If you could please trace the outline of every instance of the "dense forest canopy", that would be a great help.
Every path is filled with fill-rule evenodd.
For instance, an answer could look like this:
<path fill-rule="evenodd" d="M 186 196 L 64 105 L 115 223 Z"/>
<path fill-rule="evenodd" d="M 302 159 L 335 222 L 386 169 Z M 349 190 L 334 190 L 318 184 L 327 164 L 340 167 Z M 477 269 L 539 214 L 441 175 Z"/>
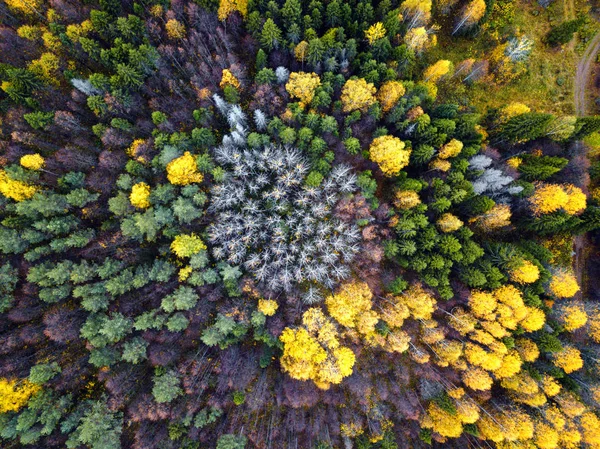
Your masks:
<path fill-rule="evenodd" d="M 600 175 L 585 153 L 600 148 L 600 117 L 551 114 L 517 101 L 481 110 L 473 106 L 467 93 L 480 82 L 502 87 L 527 74 L 529 56 L 534 45 L 558 46 L 569 42 L 580 23 L 555 27 L 543 44 L 514 28 L 505 12 L 515 7 L 515 0 L 48 0 L 4 0 L 0 5 L 0 437 L 2 448 L 185 449 L 384 449 L 425 447 L 600 448 L 600 308 L 585 297 L 572 261 L 573 237 L 600 229 L 600 194 L 589 194 L 590 179 Z M 463 42 L 494 34 L 496 42 L 487 54 L 460 60 L 432 58 L 441 37 Z"/>

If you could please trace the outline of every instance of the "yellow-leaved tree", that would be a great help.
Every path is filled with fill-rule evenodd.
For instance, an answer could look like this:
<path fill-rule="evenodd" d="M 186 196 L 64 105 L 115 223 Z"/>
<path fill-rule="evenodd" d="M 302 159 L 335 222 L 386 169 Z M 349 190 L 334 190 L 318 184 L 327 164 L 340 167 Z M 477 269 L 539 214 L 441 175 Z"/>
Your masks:
<path fill-rule="evenodd" d="M 396 208 L 405 210 L 410 209 L 422 203 L 421 202 L 419 195 L 416 191 L 410 190 L 400 190 L 395 193 L 393 203 Z"/>
<path fill-rule="evenodd" d="M 377 93 L 377 98 L 381 105 L 383 112 L 387 112 L 391 110 L 395 105 L 400 98 L 404 95 L 406 91 L 402 83 L 398 81 L 386 81 L 382 85 Z"/>
<path fill-rule="evenodd" d="M 511 281 L 521 284 L 526 284 L 536 282 L 539 278 L 540 272 L 538 266 L 527 260 L 522 260 L 522 262 L 516 267 L 509 271 Z"/>
<path fill-rule="evenodd" d="M 452 68 L 452 62 L 448 60 L 440 60 L 426 68 L 423 75 L 425 81 L 429 81 L 434 83 L 438 81 L 450 72 Z"/>
<path fill-rule="evenodd" d="M 436 224 L 440 231 L 445 233 L 452 232 L 457 230 L 463 226 L 463 222 L 459 218 L 454 215 L 450 213 L 445 213 L 437 220 Z"/>
<path fill-rule="evenodd" d="M 288 93 L 294 98 L 298 98 L 302 107 L 306 106 L 312 101 L 315 91 L 321 84 L 320 78 L 316 73 L 292 72 L 289 77 L 288 81 L 285 86 Z"/>
<path fill-rule="evenodd" d="M 328 389 L 331 384 L 339 384 L 346 377 L 351 375 L 355 360 L 355 354 L 348 348 L 340 345 L 337 330 L 331 319 L 325 316 L 320 308 L 311 308 L 304 312 L 302 326 L 296 329 L 290 328 L 285 328 L 279 338 L 283 345 L 283 353 L 280 360 L 282 368 L 294 379 L 303 380 L 312 380 L 316 386 L 322 389 Z"/>
<path fill-rule="evenodd" d="M 229 69 L 223 69 L 222 74 L 222 78 L 220 82 L 220 87 L 223 88 L 228 85 L 238 88 L 240 87 L 240 83 L 238 79 L 233 74 Z"/>
<path fill-rule="evenodd" d="M 365 111 L 376 102 L 375 94 L 377 90 L 372 83 L 368 83 L 365 79 L 359 78 L 361 79 L 351 79 L 347 80 L 342 89 L 341 95 L 341 99 L 343 106 L 343 111 L 347 113 L 357 110 Z"/>
<path fill-rule="evenodd" d="M 509 205 L 505 204 L 495 204 L 489 211 L 470 220 L 470 223 L 474 224 L 478 228 L 484 231 L 488 232 L 503 228 L 510 225 L 512 213 Z"/>
<path fill-rule="evenodd" d="M 405 143 L 396 137 L 387 135 L 375 138 L 372 142 L 369 148 L 369 156 L 372 161 L 377 163 L 382 171 L 387 176 L 393 176 L 398 174 L 409 162 L 410 150 L 405 149 Z"/>
<path fill-rule="evenodd" d="M 456 139 L 451 139 L 449 142 L 442 146 L 438 153 L 438 157 L 442 159 L 447 159 L 459 155 L 463 148 L 463 143 Z"/>
<path fill-rule="evenodd" d="M 558 298 L 572 298 L 579 290 L 579 286 L 575 277 L 570 271 L 562 270 L 558 270 L 552 277 L 549 284 L 549 292 Z"/>
<path fill-rule="evenodd" d="M 227 19 L 233 12 L 238 11 L 244 18 L 247 16 L 248 8 L 248 0 L 220 0 L 219 7 L 217 12 L 219 20 L 223 21 Z"/>
<path fill-rule="evenodd" d="M 25 14 L 32 14 L 39 13 L 39 11 L 44 2 L 41 0 L 5 0 L 6 5 L 11 9 Z"/>
<path fill-rule="evenodd" d="M 150 186 L 144 182 L 140 182 L 132 186 L 130 197 L 130 201 L 133 206 L 139 208 L 144 209 L 149 208 L 151 204 L 149 200 L 150 192 Z"/>
<path fill-rule="evenodd" d="M 364 282 L 354 280 L 341 285 L 335 294 L 328 296 L 325 300 L 329 313 L 337 322 L 346 327 L 355 328 L 362 334 L 369 335 L 374 332 L 377 323 L 379 319 L 377 313 L 372 310 L 372 293 L 368 285 Z"/>
<path fill-rule="evenodd" d="M 583 359 L 581 358 L 581 354 L 579 350 L 573 346 L 569 345 L 565 345 L 562 351 L 557 352 L 553 353 L 553 361 L 554 365 L 564 370 L 568 374 L 578 370 L 583 367 Z"/>
<path fill-rule="evenodd" d="M 183 156 L 178 157 L 167 164 L 167 177 L 170 183 L 176 185 L 185 185 L 193 183 L 198 183 L 203 181 L 203 175 L 198 170 L 195 157 L 190 154 L 190 152 L 185 152 Z"/>
<path fill-rule="evenodd" d="M 22 408 L 35 393 L 40 390 L 39 386 L 33 384 L 26 380 L 19 381 L 0 378 L 0 414 L 10 412 L 15 412 Z"/>
<path fill-rule="evenodd" d="M 369 27 L 365 32 L 365 36 L 371 45 L 381 38 L 385 37 L 386 33 L 386 30 L 382 22 L 377 22 Z"/>
<path fill-rule="evenodd" d="M 537 183 L 536 188 L 533 194 L 529 199 L 530 205 L 533 212 L 537 215 L 552 213 L 562 209 L 562 210 L 570 215 L 574 215 L 580 213 L 585 209 L 587 200 L 586 196 L 580 188 L 572 185 L 564 185 L 541 183 Z"/>
<path fill-rule="evenodd" d="M 167 36 L 171 39 L 183 39 L 186 35 L 186 29 L 184 24 L 173 18 L 168 20 L 165 25 L 165 29 L 167 33 Z"/>
<path fill-rule="evenodd" d="M 6 197 L 14 200 L 18 202 L 29 199 L 37 192 L 38 188 L 17 180 L 13 180 L 4 170 L 0 170 L 0 193 Z"/>
<path fill-rule="evenodd" d="M 25 155 L 20 158 L 20 165 L 27 169 L 34 170 L 39 170 L 43 168 L 45 164 L 44 158 L 40 154 L 37 153 Z"/>
<path fill-rule="evenodd" d="M 190 257 L 195 254 L 207 249 L 205 244 L 202 239 L 194 234 L 180 234 L 175 237 L 170 247 L 172 252 L 176 254 L 177 257 L 181 258 Z"/>

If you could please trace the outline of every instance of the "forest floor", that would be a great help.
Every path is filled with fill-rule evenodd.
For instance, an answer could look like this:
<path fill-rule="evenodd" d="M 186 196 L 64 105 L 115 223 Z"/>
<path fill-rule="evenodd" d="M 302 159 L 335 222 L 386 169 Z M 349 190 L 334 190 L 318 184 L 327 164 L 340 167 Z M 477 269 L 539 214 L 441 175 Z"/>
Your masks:
<path fill-rule="evenodd" d="M 591 81 L 592 68 L 596 61 L 597 55 L 600 50 L 600 32 L 598 32 L 590 42 L 578 62 L 574 82 L 574 102 L 576 115 L 581 116 L 588 114 L 588 94 Z M 574 257 L 573 268 L 581 289 L 576 296 L 580 300 L 587 292 L 587 288 L 588 280 L 586 275 L 588 271 L 587 262 L 589 253 L 592 249 L 590 246 L 587 234 L 575 236 L 573 248 L 574 250 Z M 583 145 L 583 142 L 577 142 L 576 145 Z"/>

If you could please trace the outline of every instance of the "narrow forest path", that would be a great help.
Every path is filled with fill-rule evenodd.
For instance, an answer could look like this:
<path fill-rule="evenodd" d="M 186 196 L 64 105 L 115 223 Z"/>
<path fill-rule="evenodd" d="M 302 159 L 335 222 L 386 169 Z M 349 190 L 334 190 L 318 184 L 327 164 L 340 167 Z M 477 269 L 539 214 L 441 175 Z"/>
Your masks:
<path fill-rule="evenodd" d="M 590 76 L 592 67 L 600 50 L 600 31 L 592 39 L 578 62 L 575 76 L 574 89 L 574 100 L 575 114 L 578 116 L 584 116 L 587 112 L 587 89 L 590 83 Z M 573 246 L 574 254 L 573 268 L 578 282 L 581 288 L 576 297 L 580 300 L 585 292 L 583 275 L 584 275 L 586 264 L 586 257 L 587 235 L 583 234 L 575 237 Z M 579 140 L 574 144 L 580 146 L 584 144 Z"/>

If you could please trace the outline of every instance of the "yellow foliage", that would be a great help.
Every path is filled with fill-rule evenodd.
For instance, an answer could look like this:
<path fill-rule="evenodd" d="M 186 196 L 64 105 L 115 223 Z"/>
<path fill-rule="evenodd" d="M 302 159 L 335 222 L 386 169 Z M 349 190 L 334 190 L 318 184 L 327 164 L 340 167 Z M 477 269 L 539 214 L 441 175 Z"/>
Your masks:
<path fill-rule="evenodd" d="M 218 16 L 219 20 L 223 21 L 227 19 L 227 17 L 235 11 L 238 11 L 244 18 L 247 16 L 248 6 L 248 0 L 220 0 L 218 11 Z"/>
<path fill-rule="evenodd" d="M 551 397 L 555 396 L 560 393 L 561 389 L 561 385 L 552 377 L 546 374 L 542 377 L 542 381 L 541 386 L 544 392 L 547 396 Z"/>
<path fill-rule="evenodd" d="M 432 170 L 438 170 L 440 171 L 445 172 L 449 171 L 451 167 L 451 163 L 449 161 L 438 158 L 435 158 L 430 162 L 429 167 Z"/>
<path fill-rule="evenodd" d="M 46 48 L 51 51 L 56 52 L 60 51 L 62 48 L 62 41 L 55 35 L 49 31 L 45 31 L 42 36 L 42 39 Z"/>
<path fill-rule="evenodd" d="M 355 80 L 351 79 L 347 80 L 342 89 L 341 95 L 341 99 L 343 106 L 343 111 L 347 113 L 357 110 L 366 111 L 371 105 L 375 103 L 376 99 L 374 95 L 376 93 L 376 89 L 372 83 L 368 83 L 365 79 L 360 78 Z"/>
<path fill-rule="evenodd" d="M 572 185 L 568 185 L 564 187 L 564 189 L 568 195 L 568 199 L 566 203 L 563 207 L 563 210 L 570 215 L 574 215 L 580 213 L 586 208 L 587 198 L 586 196 L 580 188 Z"/>
<path fill-rule="evenodd" d="M 137 156 L 139 147 L 145 142 L 144 139 L 135 139 L 127 149 L 126 152 L 129 156 L 134 158 Z"/>
<path fill-rule="evenodd" d="M 398 81 L 385 81 L 379 89 L 376 96 L 381 105 L 383 112 L 387 112 L 392 109 L 400 98 L 405 94 L 406 90 L 402 83 Z"/>
<path fill-rule="evenodd" d="M 375 138 L 372 142 L 369 148 L 369 156 L 372 161 L 377 163 L 382 171 L 387 176 L 393 176 L 398 174 L 402 169 L 409 164 L 410 150 L 405 150 L 405 143 L 396 137 L 386 135 Z"/>
<path fill-rule="evenodd" d="M 302 62 L 303 62 L 307 55 L 309 44 L 305 41 L 301 41 L 294 49 L 294 55 L 297 61 Z"/>
<path fill-rule="evenodd" d="M 187 278 L 188 279 L 194 269 L 190 266 L 186 266 L 186 267 L 180 269 L 178 273 L 178 278 L 180 282 L 184 282 Z"/>
<path fill-rule="evenodd" d="M 537 215 L 551 213 L 557 211 L 565 206 L 569 200 L 569 196 L 562 186 L 555 184 L 549 184 L 537 183 L 535 192 L 529 199 L 533 212 Z"/>
<path fill-rule="evenodd" d="M 558 432 L 549 425 L 544 422 L 537 422 L 535 426 L 535 436 L 534 441 L 537 448 L 542 449 L 553 449 L 558 448 L 559 438 Z"/>
<path fill-rule="evenodd" d="M 31 396 L 40 390 L 39 386 L 33 384 L 26 380 L 21 381 L 11 380 L 0 378 L 0 414 L 10 412 L 15 412 L 22 408 L 27 403 Z"/>
<path fill-rule="evenodd" d="M 485 0 L 472 0 L 466 7 L 463 13 L 463 18 L 466 18 L 465 25 L 471 25 L 478 22 L 484 15 L 486 10 L 486 4 Z"/>
<path fill-rule="evenodd" d="M 495 311 L 497 306 L 497 302 L 495 296 L 491 293 L 480 291 L 472 291 L 469 300 L 469 306 L 472 313 L 476 316 L 481 318 L 485 318 L 491 314 Z"/>
<path fill-rule="evenodd" d="M 522 360 L 519 355 L 517 351 L 512 350 L 507 353 L 502 360 L 501 366 L 498 369 L 494 370 L 494 375 L 498 378 L 503 378 L 512 376 L 518 373 L 521 369 L 522 364 Z"/>
<path fill-rule="evenodd" d="M 372 306 L 372 293 L 369 287 L 366 283 L 355 280 L 342 285 L 335 294 L 328 296 L 325 300 L 329 314 L 339 323 L 346 327 L 357 328 L 363 334 L 369 334 L 373 332 L 378 319 L 376 313 L 371 310 Z"/>
<path fill-rule="evenodd" d="M 22 25 L 17 29 L 17 33 L 19 37 L 33 41 L 41 38 L 42 34 L 43 28 L 39 26 L 29 25 Z"/>
<path fill-rule="evenodd" d="M 348 348 L 339 346 L 336 335 L 330 331 L 323 337 L 319 324 L 329 324 L 328 328 L 336 330 L 320 309 L 313 308 L 306 311 L 302 319 L 305 326 L 298 329 L 285 328 L 279 338 L 284 345 L 281 360 L 281 366 L 292 378 L 300 380 L 313 380 L 318 388 L 327 389 L 332 384 L 339 384 L 343 379 L 351 374 L 355 359 L 354 353 Z M 321 343 L 325 344 L 324 348 Z"/>
<path fill-rule="evenodd" d="M 199 237 L 194 234 L 186 235 L 188 234 L 179 234 L 174 239 L 170 246 L 172 252 L 176 254 L 177 257 L 181 258 L 190 257 L 195 254 L 207 249 L 206 245 Z"/>
<path fill-rule="evenodd" d="M 183 156 L 178 157 L 167 164 L 167 178 L 171 184 L 180 185 L 186 185 L 192 183 L 198 183 L 203 181 L 203 175 L 198 170 L 195 158 L 188 152 L 185 152 Z"/>
<path fill-rule="evenodd" d="M 445 437 L 456 438 L 462 434 L 463 426 L 457 414 L 452 414 L 446 411 L 434 402 L 430 402 L 427 411 L 427 419 L 425 419 L 421 422 L 422 427 L 431 428 L 435 432 Z"/>
<path fill-rule="evenodd" d="M 258 310 L 266 316 L 273 316 L 277 310 L 278 308 L 278 304 L 276 301 L 272 300 L 262 299 L 262 298 L 258 300 Z"/>
<path fill-rule="evenodd" d="M 579 303 L 573 303 L 564 306 L 560 309 L 561 315 L 561 321 L 564 327 L 567 331 L 572 332 L 584 326 L 587 322 L 588 318 L 584 308 L 583 304 Z"/>
<path fill-rule="evenodd" d="M 572 297 L 579 291 L 579 287 L 576 279 L 574 275 L 567 271 L 561 270 L 553 275 L 549 285 L 549 289 L 550 293 L 558 298 L 568 298 Z"/>
<path fill-rule="evenodd" d="M 596 415 L 592 412 L 585 412 L 581 417 L 580 423 L 583 433 L 583 442 L 587 444 L 591 447 L 596 448 L 600 447 L 600 421 Z"/>
<path fill-rule="evenodd" d="M 472 315 L 461 308 L 457 308 L 450 317 L 449 322 L 450 326 L 459 332 L 463 336 L 474 330 L 477 323 L 477 319 L 472 316 Z"/>
<path fill-rule="evenodd" d="M 394 206 L 398 208 L 403 210 L 410 209 L 420 204 L 421 202 L 420 198 L 417 192 L 410 190 L 401 190 L 396 192 L 395 197 L 393 201 Z"/>
<path fill-rule="evenodd" d="M 18 202 L 29 199 L 37 192 L 38 188 L 27 184 L 21 181 L 11 179 L 4 170 L 0 170 L 0 193 L 6 197 L 14 200 Z"/>
<path fill-rule="evenodd" d="M 424 77 L 425 81 L 429 81 L 434 83 L 440 80 L 441 78 L 449 73 L 452 67 L 451 61 L 447 60 L 440 60 L 426 68 L 424 72 Z"/>
<path fill-rule="evenodd" d="M 447 233 L 452 232 L 457 230 L 463 226 L 463 222 L 459 218 L 454 215 L 450 213 L 445 213 L 438 219 L 436 223 L 441 232 Z"/>
<path fill-rule="evenodd" d="M 586 409 L 585 405 L 581 403 L 578 399 L 574 394 L 570 392 L 565 392 L 567 393 L 562 393 L 556 396 L 555 400 L 560 406 L 561 411 L 570 418 L 574 418 L 583 414 Z"/>
<path fill-rule="evenodd" d="M 408 308 L 413 318 L 417 320 L 426 320 L 430 319 L 437 306 L 435 298 L 428 292 L 424 289 L 420 283 L 413 283 L 407 290 L 403 292 L 399 298 Z"/>
<path fill-rule="evenodd" d="M 418 53 L 424 50 L 428 47 L 435 44 L 434 42 L 429 40 L 429 35 L 425 27 L 413 27 L 405 34 L 404 39 L 404 43 L 411 49 L 416 53 Z"/>
<path fill-rule="evenodd" d="M 468 387 L 474 390 L 490 390 L 493 382 L 489 374 L 484 370 L 480 368 L 476 367 L 471 367 L 462 373 L 462 377 L 463 383 Z"/>
<path fill-rule="evenodd" d="M 132 186 L 130 197 L 130 201 L 133 206 L 139 208 L 144 209 L 149 208 L 151 204 L 149 200 L 150 192 L 150 186 L 144 182 L 140 182 Z"/>
<path fill-rule="evenodd" d="M 596 311 L 590 315 L 588 321 L 588 328 L 587 330 L 588 334 L 595 342 L 600 343 L 600 311 Z"/>
<path fill-rule="evenodd" d="M 405 332 L 401 330 L 395 329 L 387 333 L 385 344 L 383 345 L 385 350 L 392 352 L 402 353 L 409 349 L 409 345 L 411 340 L 410 336 Z"/>
<path fill-rule="evenodd" d="M 526 105 L 522 103 L 517 102 L 513 102 L 500 109 L 499 117 L 499 121 L 502 123 L 506 122 L 510 119 L 516 116 L 527 113 L 531 112 L 531 109 Z"/>
<path fill-rule="evenodd" d="M 34 73 L 48 82 L 55 85 L 59 85 L 58 78 L 59 80 L 58 71 L 60 64 L 60 60 L 58 56 L 49 52 L 45 52 L 37 59 L 31 61 L 28 68 Z"/>
<path fill-rule="evenodd" d="M 452 139 L 443 146 L 438 153 L 438 157 L 442 159 L 447 159 L 459 155 L 463 148 L 463 143 L 456 139 Z"/>
<path fill-rule="evenodd" d="M 535 342 L 527 338 L 518 338 L 515 342 L 515 347 L 522 359 L 527 362 L 531 362 L 535 361 L 539 356 L 540 352 Z"/>
<path fill-rule="evenodd" d="M 25 155 L 20 158 L 20 164 L 25 168 L 32 170 L 39 170 L 43 168 L 45 164 L 44 158 L 40 154 L 37 153 Z"/>
<path fill-rule="evenodd" d="M 564 370 L 568 374 L 578 370 L 583 367 L 583 360 L 581 357 L 580 351 L 576 348 L 569 345 L 564 346 L 562 351 L 553 353 L 553 361 L 554 365 Z"/>
<path fill-rule="evenodd" d="M 289 77 L 288 81 L 285 86 L 288 93 L 293 97 L 299 99 L 302 106 L 308 105 L 313 99 L 316 88 L 320 86 L 321 82 L 319 77 L 316 73 L 292 72 Z"/>
<path fill-rule="evenodd" d="M 527 260 L 523 260 L 520 266 L 510 271 L 510 277 L 512 281 L 521 284 L 527 284 L 532 283 L 538 280 L 540 275 L 539 269 L 536 265 L 531 262 Z"/>
<path fill-rule="evenodd" d="M 229 69 L 223 69 L 222 74 L 222 78 L 220 82 L 220 87 L 223 88 L 228 85 L 238 88 L 240 87 L 240 83 L 238 79 L 237 79 Z"/>
<path fill-rule="evenodd" d="M 183 39 L 186 35 L 186 30 L 185 25 L 175 19 L 170 19 L 166 22 L 165 27 L 167 35 L 170 39 Z"/>
<path fill-rule="evenodd" d="M 386 36 L 386 30 L 384 26 L 381 22 L 377 22 L 369 27 L 365 32 L 365 36 L 371 45 L 376 41 Z"/>
<path fill-rule="evenodd" d="M 490 211 L 477 217 L 473 221 L 473 223 L 485 231 L 492 231 L 510 225 L 511 213 L 510 206 L 505 204 L 495 204 Z"/>
<path fill-rule="evenodd" d="M 43 4 L 43 0 L 5 0 L 5 2 L 10 9 L 26 14 L 34 14 Z"/>
<path fill-rule="evenodd" d="M 545 322 L 545 313 L 540 309 L 533 307 L 527 307 L 527 315 L 524 320 L 521 321 L 520 324 L 523 329 L 528 332 L 533 332 L 541 329 Z"/>
<path fill-rule="evenodd" d="M 510 167 L 516 170 L 522 164 L 523 160 L 522 158 L 516 156 L 509 158 L 506 162 L 506 164 Z"/>

